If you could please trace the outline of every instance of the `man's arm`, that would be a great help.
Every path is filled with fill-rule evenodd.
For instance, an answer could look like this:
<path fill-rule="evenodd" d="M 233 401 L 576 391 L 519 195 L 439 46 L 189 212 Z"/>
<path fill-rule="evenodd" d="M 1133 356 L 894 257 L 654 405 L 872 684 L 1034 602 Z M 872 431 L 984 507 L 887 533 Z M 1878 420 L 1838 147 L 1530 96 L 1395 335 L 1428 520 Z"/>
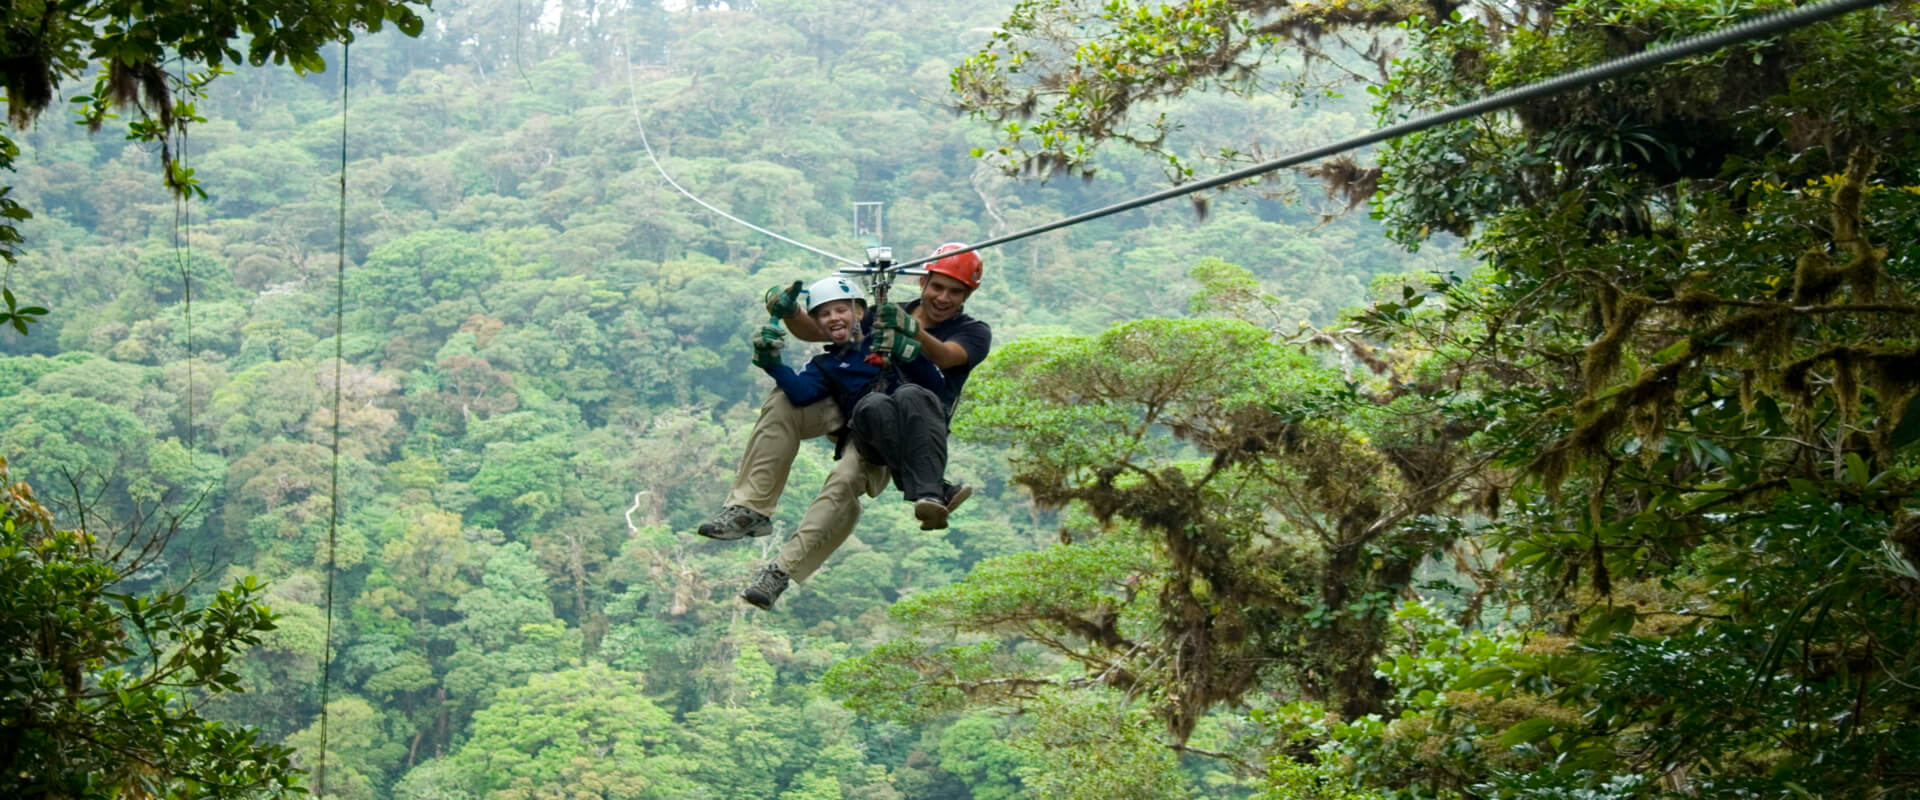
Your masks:
<path fill-rule="evenodd" d="M 970 359 L 970 355 L 966 349 L 958 343 L 940 340 L 929 335 L 923 326 L 916 337 L 922 348 L 924 356 L 939 368 L 945 369 L 966 364 Z"/>
<path fill-rule="evenodd" d="M 973 359 L 973 354 L 959 342 L 937 339 L 927 332 L 928 321 L 923 317 L 923 306 L 917 306 L 912 313 L 915 319 L 922 323 L 916 335 L 924 356 L 940 369 L 948 369 L 966 364 Z"/>
<path fill-rule="evenodd" d="M 798 299 L 803 287 L 801 280 L 786 286 L 777 285 L 767 290 L 763 297 L 763 303 L 769 314 L 778 319 L 795 337 L 804 341 L 823 342 L 830 340 L 824 330 L 800 307 Z"/>
<path fill-rule="evenodd" d="M 788 330 L 799 340 L 813 342 L 826 342 L 831 339 L 819 326 L 810 315 L 803 311 L 796 311 L 782 320 Z"/>
<path fill-rule="evenodd" d="M 921 345 L 924 356 L 936 366 L 944 370 L 984 360 L 991 343 L 984 325 L 979 326 L 979 331 L 968 331 L 950 340 L 943 340 L 932 337 L 927 331 L 925 320 L 921 318 L 922 326 L 915 336 Z M 914 314 L 919 319 L 920 308 L 916 307 Z"/>
<path fill-rule="evenodd" d="M 913 359 L 901 366 L 901 373 L 911 383 L 919 385 L 939 395 L 946 390 L 946 380 L 944 374 L 925 357 Z"/>

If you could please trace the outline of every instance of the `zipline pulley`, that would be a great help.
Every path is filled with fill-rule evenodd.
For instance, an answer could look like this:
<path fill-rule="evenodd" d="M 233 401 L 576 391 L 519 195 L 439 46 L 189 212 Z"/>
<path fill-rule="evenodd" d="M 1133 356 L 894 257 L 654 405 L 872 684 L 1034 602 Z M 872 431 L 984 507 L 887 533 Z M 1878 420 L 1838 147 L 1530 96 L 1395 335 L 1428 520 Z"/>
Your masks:
<path fill-rule="evenodd" d="M 856 271 L 863 272 L 868 276 L 869 288 L 872 299 L 872 307 L 877 311 L 888 302 L 887 295 L 894 277 L 892 254 L 890 247 L 875 244 L 867 247 L 868 263 L 857 270 L 841 269 L 842 272 Z M 890 366 L 884 354 L 878 351 L 869 352 L 866 360 L 870 364 L 884 368 Z"/>

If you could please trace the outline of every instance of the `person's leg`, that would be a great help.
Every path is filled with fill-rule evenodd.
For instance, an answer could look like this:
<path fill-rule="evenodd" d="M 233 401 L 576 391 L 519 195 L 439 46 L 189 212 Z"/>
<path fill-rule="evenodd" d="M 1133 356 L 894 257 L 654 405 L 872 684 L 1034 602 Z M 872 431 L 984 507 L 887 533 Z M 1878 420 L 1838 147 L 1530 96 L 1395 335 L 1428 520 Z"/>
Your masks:
<path fill-rule="evenodd" d="M 699 528 L 699 533 L 710 538 L 729 539 L 771 534 L 770 517 L 776 509 L 800 442 L 805 439 L 824 435 L 840 428 L 842 424 L 838 410 L 832 402 L 818 402 L 802 406 L 791 405 L 784 393 L 776 389 L 769 394 L 750 433 L 732 486 L 720 514 Z"/>
<path fill-rule="evenodd" d="M 740 465 L 726 501 L 727 505 L 744 506 L 770 516 L 776 509 L 801 441 L 831 433 L 843 425 L 837 407 L 831 402 L 819 402 L 797 407 L 791 404 L 784 393 L 776 389 L 770 393 L 748 438 Z"/>
<path fill-rule="evenodd" d="M 888 466 L 905 499 L 911 502 L 923 530 L 945 529 L 951 500 L 954 506 L 970 492 L 950 491 L 942 482 L 946 458 L 946 423 L 943 404 L 933 392 L 909 383 L 900 387 L 891 395 L 873 394 L 862 399 L 853 409 L 852 432 L 870 458 L 877 458 Z"/>
<path fill-rule="evenodd" d="M 944 509 L 946 496 L 942 483 L 947 460 L 948 428 L 942 403 L 932 391 L 918 385 L 908 384 L 898 388 L 892 396 L 896 429 L 889 453 L 889 465 L 898 472 L 902 490 L 912 500 L 930 499 L 939 500 Z"/>
<path fill-rule="evenodd" d="M 782 548 L 773 563 L 794 580 L 803 582 L 812 575 L 837 548 L 842 545 L 857 523 L 861 513 L 860 495 L 877 496 L 887 484 L 887 469 L 864 459 L 856 447 L 847 447 L 829 474 L 820 492 L 813 500 L 795 532 Z"/>
<path fill-rule="evenodd" d="M 890 395 L 875 391 L 864 396 L 854 405 L 849 422 L 850 449 L 857 450 L 868 463 L 886 465 L 893 474 L 895 485 L 904 491 L 898 470 L 894 470 L 891 455 L 900 444 L 899 437 L 901 430 L 897 409 Z"/>
<path fill-rule="evenodd" d="M 905 497 L 913 502 L 914 512 L 924 531 L 947 528 L 949 512 L 971 492 L 961 487 L 951 487 L 943 481 L 947 457 L 946 443 L 948 431 L 944 406 L 935 394 L 923 387 L 909 384 L 896 390 L 891 399 L 895 429 L 889 452 L 889 460 Z"/>

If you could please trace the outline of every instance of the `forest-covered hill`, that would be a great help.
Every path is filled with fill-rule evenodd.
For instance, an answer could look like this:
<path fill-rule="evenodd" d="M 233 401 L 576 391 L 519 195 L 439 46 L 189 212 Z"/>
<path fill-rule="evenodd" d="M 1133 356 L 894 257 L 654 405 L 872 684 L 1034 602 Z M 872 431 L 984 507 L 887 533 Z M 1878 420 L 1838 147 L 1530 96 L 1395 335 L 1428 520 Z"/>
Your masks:
<path fill-rule="evenodd" d="M 238 615 L 255 594 L 279 615 L 199 711 L 246 727 L 315 768 L 325 719 L 327 794 L 342 798 L 1303 798 L 1908 796 L 1920 790 L 1920 525 L 1915 525 L 1920 234 L 1920 27 L 1902 3 L 1393 142 L 1378 153 L 1188 202 L 1166 203 L 986 251 L 986 282 L 966 308 L 994 326 L 996 347 L 959 404 L 950 474 L 981 489 L 944 532 L 922 531 L 892 492 L 869 502 L 855 539 L 768 614 L 734 597 L 776 542 L 714 542 L 691 534 L 718 506 L 768 382 L 747 365 L 765 288 L 827 273 L 830 260 L 746 230 L 675 192 L 645 153 L 708 203 L 834 253 L 860 254 L 854 204 L 879 201 L 896 256 L 997 235 L 1162 188 L 1175 177 L 1308 146 L 1731 21 L 1778 4 L 1632 0 L 1517 7 L 1436 3 L 1280 8 L 1261 2 L 941 4 L 803 0 L 622 6 L 480 2 L 435 5 L 417 38 L 387 32 L 323 51 L 325 72 L 240 68 L 211 82 L 173 156 L 206 193 L 174 200 L 154 143 L 44 118 L 16 139 L 10 198 L 33 212 L 5 285 L 49 312 L 24 335 L 0 326 L 0 455 L 54 515 L 7 494 L 6 518 L 25 532 L 80 527 L 114 541 L 167 531 L 168 546 L 110 589 L 167 592 Z M 804 446 L 774 525 L 784 536 L 833 462 L 829 444 Z M 320 701 L 330 596 L 334 667 Z"/>
<path fill-rule="evenodd" d="M 1162 173 L 1146 158 L 1116 158 L 1100 181 L 1013 182 L 969 156 L 991 133 L 943 107 L 947 75 L 1007 9 L 760 2 L 753 10 L 562 7 L 538 22 L 501 3 L 439 4 L 418 40 L 387 33 L 354 44 L 346 106 L 345 328 L 337 342 L 333 307 L 343 120 L 338 46 L 321 74 L 243 68 L 214 82 L 178 152 L 207 194 L 176 203 L 159 183 L 153 146 L 48 117 L 21 135 L 14 196 L 35 212 L 9 286 L 53 311 L 27 335 L 0 333 L 0 451 L 71 524 L 70 482 L 98 525 L 180 515 L 171 546 L 130 588 L 167 587 L 195 577 L 202 594 L 246 573 L 262 578 L 280 626 L 237 667 L 248 693 L 218 698 L 210 712 L 300 748 L 299 764 L 315 764 L 325 564 L 338 564 L 329 792 L 345 798 L 534 796 L 606 780 L 609 796 L 696 797 L 854 796 L 1017 796 L 1020 765 L 990 724 L 900 726 L 858 718 L 822 697 L 814 682 L 829 665 L 895 635 L 883 612 L 894 599 L 954 582 L 984 559 L 1032 550 L 1056 539 L 1057 520 L 1009 484 L 1004 449 L 958 444 L 954 473 L 983 489 L 947 532 L 922 532 L 890 497 L 872 501 L 856 539 L 775 614 L 750 613 L 735 597 L 763 548 L 694 538 L 691 529 L 717 509 L 755 408 L 770 384 L 745 362 L 765 286 L 825 274 L 834 263 L 728 223 L 671 190 L 642 149 L 642 131 L 677 182 L 730 213 L 835 252 L 859 255 L 852 204 L 881 201 L 887 244 L 916 257 L 944 240 L 974 241 L 1159 187 Z M 1327 322 L 1378 273 L 1451 266 L 1443 253 L 1403 254 L 1364 215 L 1322 219 L 1315 189 L 1305 200 L 1221 198 L 1204 221 L 1185 204 L 1146 210 L 986 253 L 987 284 L 969 304 L 1005 345 L 1036 333 L 1093 333 L 1118 320 L 1188 314 L 1196 265 L 1244 264 L 1273 292 L 1274 323 Z M 1195 104 L 1192 129 L 1262 127 L 1282 142 L 1329 141 L 1366 123 L 1364 102 L 1335 101 L 1323 113 L 1257 100 Z M 832 461 L 826 444 L 804 449 L 777 525 L 789 530 Z M 328 553 L 335 347 L 343 352 L 338 543 Z M 578 741 L 537 732 L 552 726 L 586 726 Z"/>

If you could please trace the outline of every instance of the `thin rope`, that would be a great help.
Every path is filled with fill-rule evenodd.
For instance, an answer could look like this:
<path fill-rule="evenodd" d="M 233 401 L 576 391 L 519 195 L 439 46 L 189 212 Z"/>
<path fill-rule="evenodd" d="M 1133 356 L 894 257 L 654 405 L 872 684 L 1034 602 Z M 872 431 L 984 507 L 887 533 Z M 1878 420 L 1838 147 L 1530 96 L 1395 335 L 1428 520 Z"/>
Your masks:
<path fill-rule="evenodd" d="M 340 446 L 344 325 L 344 284 L 346 237 L 348 110 L 350 79 L 350 41 L 342 41 L 342 69 L 340 163 L 337 233 L 337 261 L 336 265 L 332 443 L 325 593 L 325 618 L 321 683 L 321 699 L 318 766 L 316 772 L 317 797 L 324 799 L 326 795 L 325 776 L 327 753 L 332 646 L 339 498 Z"/>
<path fill-rule="evenodd" d="M 187 417 L 186 442 L 190 470 L 194 464 L 195 432 L 196 422 L 193 330 L 192 326 L 191 239 L 191 186 L 183 186 L 175 195 L 175 218 L 173 232 L 173 244 L 183 283 L 183 304 L 187 389 L 186 403 Z M 178 151 L 176 157 L 180 174 L 184 176 L 188 169 L 188 142 L 185 122 L 180 125 Z M 190 79 L 184 54 L 180 59 L 181 89 L 185 91 Z"/>
<path fill-rule="evenodd" d="M 629 44 L 626 61 L 627 80 L 629 91 L 630 109 L 646 154 L 664 180 L 678 192 L 714 213 L 734 222 L 775 239 L 852 266 L 864 266 L 864 262 L 849 259 L 787 237 L 736 217 L 706 202 L 678 184 L 667 172 L 651 148 L 645 133 L 639 109 L 631 64 L 632 52 Z"/>
<path fill-rule="evenodd" d="M 1289 167 L 1493 111 L 1509 108 L 1524 102 L 1659 66 L 1689 56 L 1824 21 L 1850 12 L 1882 4 L 1888 0 L 1831 0 L 1773 13 L 1636 54 L 1620 57 L 1569 73 L 1502 92 L 1327 145 L 1226 173 L 1195 183 L 1175 187 L 994 238 L 947 253 L 941 257 L 996 246 Z M 930 256 L 888 267 L 894 271 L 905 271 L 937 260 Z"/>
<path fill-rule="evenodd" d="M 515 0 L 514 9 L 514 23 L 515 33 L 512 51 L 513 62 L 521 78 L 526 84 L 529 91 L 534 91 L 535 87 L 526 73 L 520 52 L 520 48 L 525 22 L 521 6 L 520 0 Z"/>

